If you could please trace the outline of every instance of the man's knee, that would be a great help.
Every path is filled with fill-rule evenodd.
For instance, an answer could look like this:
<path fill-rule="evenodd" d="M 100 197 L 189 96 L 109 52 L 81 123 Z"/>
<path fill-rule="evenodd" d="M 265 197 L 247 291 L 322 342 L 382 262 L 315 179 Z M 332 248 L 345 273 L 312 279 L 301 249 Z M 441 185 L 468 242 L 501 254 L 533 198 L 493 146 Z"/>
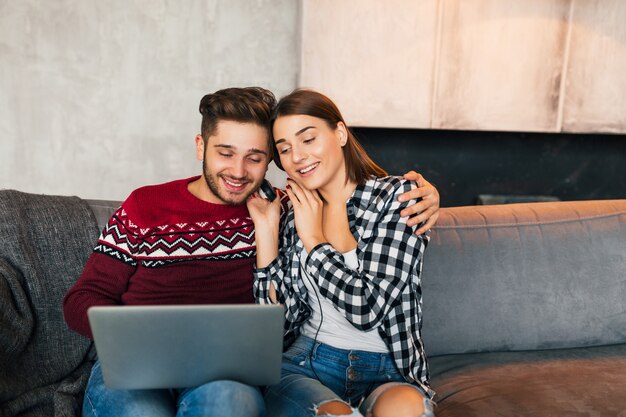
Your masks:
<path fill-rule="evenodd" d="M 378 398 L 372 408 L 372 417 L 421 417 L 424 413 L 424 396 L 418 390 L 409 386 L 403 385 L 391 388 L 383 392 Z"/>
<path fill-rule="evenodd" d="M 213 381 L 191 389 L 184 390 L 180 395 L 178 407 L 179 415 L 195 415 L 199 416 L 206 415 L 219 415 L 242 416 L 252 417 L 265 415 L 265 405 L 259 388 L 234 381 Z"/>
<path fill-rule="evenodd" d="M 200 396 L 206 399 L 210 399 L 213 401 L 224 401 L 228 402 L 245 400 L 262 401 L 262 396 L 259 389 L 256 387 L 234 381 L 226 380 L 220 380 L 207 383 L 193 389 L 193 396 Z"/>

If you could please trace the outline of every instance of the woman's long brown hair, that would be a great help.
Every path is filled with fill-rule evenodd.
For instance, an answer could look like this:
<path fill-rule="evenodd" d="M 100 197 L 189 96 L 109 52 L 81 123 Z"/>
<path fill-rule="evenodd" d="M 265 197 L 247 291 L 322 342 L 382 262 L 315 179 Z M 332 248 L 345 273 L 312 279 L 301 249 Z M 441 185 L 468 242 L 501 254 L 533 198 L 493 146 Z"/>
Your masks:
<path fill-rule="evenodd" d="M 307 115 L 324 120 L 330 128 L 336 129 L 339 122 L 345 123 L 343 117 L 334 102 L 321 93 L 307 89 L 298 89 L 280 99 L 272 114 L 271 123 L 272 129 L 277 118 L 282 116 L 297 115 Z M 346 126 L 348 136 L 346 144 L 342 147 L 346 166 L 347 181 L 349 180 L 361 185 L 365 183 L 371 176 L 383 177 L 388 175 L 386 171 L 380 167 L 369 157 L 347 125 Z M 277 156 L 274 161 L 279 168 L 284 169 Z M 273 155 L 279 155 L 272 139 Z"/>

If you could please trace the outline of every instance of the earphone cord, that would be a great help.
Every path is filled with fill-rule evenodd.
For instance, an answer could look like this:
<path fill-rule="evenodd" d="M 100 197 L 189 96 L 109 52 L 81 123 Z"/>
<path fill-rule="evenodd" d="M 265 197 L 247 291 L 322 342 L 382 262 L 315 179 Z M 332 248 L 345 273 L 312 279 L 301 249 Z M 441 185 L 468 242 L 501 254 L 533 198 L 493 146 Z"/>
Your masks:
<path fill-rule="evenodd" d="M 319 308 L 320 316 L 320 321 L 315 334 L 313 342 L 313 348 L 314 348 L 317 341 L 317 338 L 320 331 L 323 320 L 323 314 L 321 301 L 321 297 L 314 282 L 312 282 L 311 277 L 305 272 L 303 272 L 307 280 L 313 289 L 316 296 Z M 320 377 L 319 377 L 314 368 L 313 363 L 313 350 L 312 348 L 309 353 L 309 361 L 313 372 L 318 381 L 321 381 Z"/>

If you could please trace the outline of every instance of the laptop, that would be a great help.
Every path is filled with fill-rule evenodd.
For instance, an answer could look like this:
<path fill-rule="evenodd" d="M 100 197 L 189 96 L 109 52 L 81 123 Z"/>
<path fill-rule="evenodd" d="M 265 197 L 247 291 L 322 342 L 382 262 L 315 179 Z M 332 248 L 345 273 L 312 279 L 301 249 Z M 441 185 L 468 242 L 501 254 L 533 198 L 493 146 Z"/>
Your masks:
<path fill-rule="evenodd" d="M 233 305 L 176 305 L 154 306 L 113 306 L 89 308 L 88 315 L 98 356 L 102 369 L 105 386 L 114 389 L 138 389 L 181 388 L 200 385 L 213 380 L 233 380 L 252 385 L 272 385 L 280 380 L 283 336 L 284 308 L 280 305 L 237 304 Z"/>

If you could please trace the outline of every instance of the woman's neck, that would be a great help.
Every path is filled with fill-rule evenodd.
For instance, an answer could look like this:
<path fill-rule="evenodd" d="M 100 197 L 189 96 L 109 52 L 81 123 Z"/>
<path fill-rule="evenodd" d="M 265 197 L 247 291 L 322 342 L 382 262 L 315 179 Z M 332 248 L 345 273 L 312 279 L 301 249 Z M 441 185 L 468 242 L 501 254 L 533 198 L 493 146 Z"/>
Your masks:
<path fill-rule="evenodd" d="M 350 197 L 353 193 L 357 185 L 356 183 L 348 179 L 347 181 L 345 175 L 338 175 L 330 182 L 324 186 L 319 188 L 318 191 L 323 199 L 325 204 L 326 205 L 339 203 L 344 204 Z"/>

